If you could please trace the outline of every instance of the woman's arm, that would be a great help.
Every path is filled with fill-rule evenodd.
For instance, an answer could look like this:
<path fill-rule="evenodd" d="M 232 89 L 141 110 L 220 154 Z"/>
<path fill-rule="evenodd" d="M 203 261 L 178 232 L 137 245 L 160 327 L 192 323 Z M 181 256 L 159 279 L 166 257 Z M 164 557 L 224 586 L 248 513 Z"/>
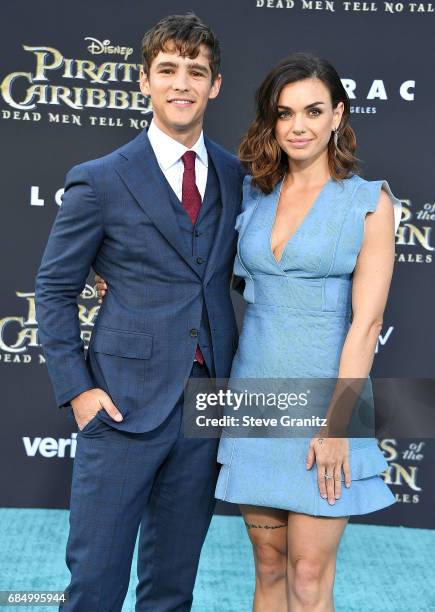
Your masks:
<path fill-rule="evenodd" d="M 351 481 L 348 438 L 336 437 L 338 431 L 344 431 L 350 418 L 356 400 L 370 371 L 374 357 L 374 352 L 383 321 L 383 315 L 391 282 L 395 256 L 394 217 L 392 203 L 386 192 L 382 189 L 376 210 L 366 215 L 363 244 L 359 254 L 353 274 L 352 303 L 353 318 L 341 354 L 337 384 L 326 415 L 328 424 L 325 430 L 325 438 L 320 438 L 321 432 L 311 440 L 307 458 L 307 469 L 311 469 L 316 460 L 318 482 L 320 494 L 332 505 L 341 495 L 341 469 L 343 469 L 346 487 L 350 487 Z"/>
<path fill-rule="evenodd" d="M 393 208 L 389 196 L 382 189 L 376 211 L 367 214 L 365 221 L 365 228 L 363 244 L 357 260 L 353 275 L 352 304 L 353 318 L 342 350 L 338 378 L 366 378 L 372 366 L 375 348 L 382 325 L 384 312 L 387 301 L 394 266 L 395 248 Z"/>
<path fill-rule="evenodd" d="M 385 191 L 382 190 L 376 210 L 366 216 L 363 244 L 357 260 L 353 276 L 352 301 L 353 318 L 342 351 L 336 388 L 326 415 L 329 426 L 325 435 L 341 437 L 346 429 L 357 400 L 372 367 L 377 340 L 382 327 L 383 315 L 388 296 L 394 264 L 395 241 L 394 236 L 394 217 L 390 199 Z"/>

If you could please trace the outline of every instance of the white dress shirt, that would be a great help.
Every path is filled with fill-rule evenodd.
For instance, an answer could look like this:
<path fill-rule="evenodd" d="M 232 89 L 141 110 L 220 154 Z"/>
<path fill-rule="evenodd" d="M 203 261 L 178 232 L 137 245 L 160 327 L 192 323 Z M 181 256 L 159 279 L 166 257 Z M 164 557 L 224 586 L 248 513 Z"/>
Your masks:
<path fill-rule="evenodd" d="M 196 152 L 195 169 L 196 184 L 203 201 L 206 187 L 208 168 L 208 156 L 202 131 L 196 143 L 189 149 L 165 133 L 156 125 L 154 120 L 152 120 L 148 132 L 148 137 L 160 167 L 168 182 L 180 201 L 182 201 L 182 182 L 184 170 L 184 165 L 181 157 L 186 151 L 191 150 Z"/>

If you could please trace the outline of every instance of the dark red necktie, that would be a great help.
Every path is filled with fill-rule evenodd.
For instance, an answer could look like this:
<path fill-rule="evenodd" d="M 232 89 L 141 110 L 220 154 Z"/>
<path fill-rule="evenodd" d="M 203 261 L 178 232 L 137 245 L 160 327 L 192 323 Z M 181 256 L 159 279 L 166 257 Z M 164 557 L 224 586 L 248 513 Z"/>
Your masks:
<path fill-rule="evenodd" d="M 202 203 L 200 194 L 196 184 L 195 165 L 196 153 L 193 151 L 186 151 L 184 155 L 181 158 L 183 162 L 184 166 L 182 185 L 182 203 L 193 224 L 196 222 L 200 209 Z M 195 354 L 195 358 L 202 366 L 204 363 L 204 358 L 198 344 L 197 345 Z"/>

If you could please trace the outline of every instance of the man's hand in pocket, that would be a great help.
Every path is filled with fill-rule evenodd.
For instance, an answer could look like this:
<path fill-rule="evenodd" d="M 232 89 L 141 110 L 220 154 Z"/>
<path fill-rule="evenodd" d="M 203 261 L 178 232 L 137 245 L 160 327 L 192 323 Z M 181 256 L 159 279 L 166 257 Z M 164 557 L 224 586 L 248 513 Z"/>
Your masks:
<path fill-rule="evenodd" d="M 100 410 L 104 409 L 112 419 L 118 422 L 122 421 L 123 419 L 122 415 L 113 403 L 110 397 L 106 392 L 99 388 L 95 388 L 86 391 L 80 394 L 71 400 L 71 404 L 75 419 L 80 430 L 82 430 L 86 425 Z"/>

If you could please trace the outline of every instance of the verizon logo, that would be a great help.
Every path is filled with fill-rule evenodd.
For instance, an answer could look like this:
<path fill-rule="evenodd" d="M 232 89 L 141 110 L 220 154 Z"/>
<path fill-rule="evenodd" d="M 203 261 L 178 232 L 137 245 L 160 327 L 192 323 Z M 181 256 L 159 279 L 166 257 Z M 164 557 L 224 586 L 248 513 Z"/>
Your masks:
<path fill-rule="evenodd" d="M 45 458 L 50 458 L 57 457 L 62 458 L 66 457 L 75 458 L 77 433 L 72 433 L 70 438 L 60 438 L 56 439 L 51 437 L 37 437 L 33 438 L 27 437 L 22 438 L 26 454 L 30 457 L 34 457 L 38 454 Z"/>
<path fill-rule="evenodd" d="M 385 335 L 379 334 L 378 339 L 375 350 L 375 354 L 379 353 L 380 347 L 381 347 L 385 346 L 390 338 L 391 334 L 393 333 L 394 327 L 395 326 L 390 326 L 384 334 Z"/>

